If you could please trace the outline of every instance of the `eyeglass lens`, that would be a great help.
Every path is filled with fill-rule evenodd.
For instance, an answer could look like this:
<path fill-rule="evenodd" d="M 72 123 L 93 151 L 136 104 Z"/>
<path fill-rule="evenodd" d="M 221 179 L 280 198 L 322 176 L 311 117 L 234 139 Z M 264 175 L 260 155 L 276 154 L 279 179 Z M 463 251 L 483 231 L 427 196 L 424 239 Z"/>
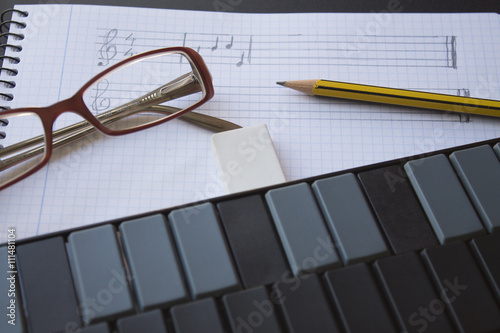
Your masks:
<path fill-rule="evenodd" d="M 165 53 L 160 55 L 142 59 L 117 69 L 95 83 L 86 90 L 83 97 L 88 108 L 105 126 L 115 130 L 132 128 L 153 122 L 159 121 L 173 113 L 181 111 L 200 101 L 204 95 L 204 88 L 194 66 L 188 58 L 182 54 Z"/>

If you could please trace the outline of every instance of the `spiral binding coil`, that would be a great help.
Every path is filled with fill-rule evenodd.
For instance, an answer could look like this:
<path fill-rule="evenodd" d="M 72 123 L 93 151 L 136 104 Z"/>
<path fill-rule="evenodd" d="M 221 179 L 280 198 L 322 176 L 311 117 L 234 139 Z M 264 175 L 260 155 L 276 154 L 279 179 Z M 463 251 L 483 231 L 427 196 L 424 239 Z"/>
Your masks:
<path fill-rule="evenodd" d="M 18 73 L 17 69 L 9 68 L 7 64 L 4 64 L 8 61 L 13 64 L 18 64 L 21 58 L 8 55 L 5 55 L 7 49 L 11 49 L 15 52 L 19 52 L 23 49 L 21 46 L 7 43 L 10 35 L 12 40 L 23 40 L 25 35 L 9 32 L 10 25 L 14 24 L 22 28 L 26 28 L 26 23 L 13 20 L 5 20 L 7 14 L 16 12 L 23 17 L 27 17 L 29 13 L 15 9 L 7 9 L 0 16 L 0 48 L 4 49 L 0 54 L 0 75 L 2 72 L 6 72 L 11 76 L 16 76 Z M 16 85 L 15 81 L 0 78 L 0 88 L 4 87 L 7 89 L 13 89 Z M 0 98 L 8 101 L 12 101 L 14 97 L 13 94 L 0 90 Z M 0 119 L 0 128 L 9 125 L 7 119 Z M 9 106 L 0 105 L 0 111 L 10 109 Z M 0 140 L 4 139 L 6 134 L 0 129 Z M 3 145 L 0 145 L 0 149 L 2 149 Z"/>
<path fill-rule="evenodd" d="M 24 40 L 24 34 L 9 32 L 10 26 L 14 24 L 23 29 L 26 28 L 26 23 L 11 19 L 7 20 L 5 16 L 9 13 L 17 13 L 23 17 L 27 17 L 29 13 L 16 9 L 7 9 L 0 16 L 0 48 L 4 50 L 0 54 L 0 73 L 6 72 L 10 76 L 16 76 L 19 72 L 14 68 L 9 68 L 7 62 L 14 64 L 18 64 L 21 58 L 9 55 L 5 55 L 7 48 L 15 52 L 19 52 L 23 49 L 21 46 L 12 44 L 12 41 L 17 40 Z M 11 89 L 15 87 L 16 85 L 15 81 L 6 79 L 4 78 L 0 79 L 0 88 Z M 10 101 L 14 98 L 13 94 L 0 90 L 0 98 Z M 0 105 L 0 110 L 4 110 L 9 109 L 9 106 Z M 0 126 L 6 126 L 8 122 L 0 120 Z M 0 133 L 0 139 L 2 139 L 1 131 Z M 7 42 L 10 36 L 10 43 Z"/>

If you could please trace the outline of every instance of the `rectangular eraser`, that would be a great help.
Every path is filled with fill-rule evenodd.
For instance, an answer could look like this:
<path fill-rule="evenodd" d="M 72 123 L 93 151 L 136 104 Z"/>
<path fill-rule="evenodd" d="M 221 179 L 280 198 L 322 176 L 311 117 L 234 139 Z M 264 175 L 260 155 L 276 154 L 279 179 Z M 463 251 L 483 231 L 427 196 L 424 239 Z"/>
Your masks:
<path fill-rule="evenodd" d="M 214 134 L 212 137 L 212 145 L 221 179 L 225 186 L 228 193 L 234 193 L 277 184 L 286 181 L 276 152 L 273 145 L 272 140 L 266 125 L 262 124 L 257 126 L 246 127 Z"/>

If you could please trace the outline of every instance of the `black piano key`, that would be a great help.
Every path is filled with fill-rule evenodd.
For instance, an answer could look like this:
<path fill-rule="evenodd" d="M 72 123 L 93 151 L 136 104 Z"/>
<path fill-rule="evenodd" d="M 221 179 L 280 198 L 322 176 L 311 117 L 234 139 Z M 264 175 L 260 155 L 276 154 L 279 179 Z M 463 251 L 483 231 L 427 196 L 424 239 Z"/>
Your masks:
<path fill-rule="evenodd" d="M 498 298 L 500 301 L 500 233 L 493 233 L 495 234 L 479 236 L 472 240 L 471 244 L 477 259 L 490 283 Z"/>
<path fill-rule="evenodd" d="M 209 298 L 181 305 L 173 306 L 170 311 L 173 325 L 176 333 L 199 333 L 203 332 L 218 333 L 224 333 L 226 332 L 221 314 L 215 301 L 213 298 Z"/>
<path fill-rule="evenodd" d="M 261 286 L 223 296 L 222 300 L 232 329 L 235 332 L 271 333 L 282 331 L 281 330 L 279 318 L 276 312 L 276 306 L 269 298 L 268 293 L 265 287 Z"/>
<path fill-rule="evenodd" d="M 500 330 L 500 309 L 487 283 L 484 279 L 479 268 L 476 263 L 472 254 L 466 244 L 462 242 L 456 242 L 442 246 L 431 248 L 424 250 L 422 254 L 434 276 L 434 280 L 439 287 L 441 298 L 450 310 L 455 321 L 462 330 L 466 332 L 488 332 Z"/>
<path fill-rule="evenodd" d="M 437 239 L 422 208 L 418 199 L 414 192 L 403 168 L 398 165 L 390 166 L 362 172 L 358 176 L 361 182 L 391 247 L 395 254 L 418 250 L 438 244 Z"/>
<path fill-rule="evenodd" d="M 17 246 L 17 258 L 20 281 L 29 332 L 63 332 L 67 330 L 75 330 L 82 325 L 79 315 L 79 306 L 77 300 L 64 242 L 61 236 Z"/>
<path fill-rule="evenodd" d="M 288 327 L 289 332 L 299 333 L 303 332 L 308 333 L 312 332 L 319 333 L 323 332 L 328 333 L 340 332 L 332 307 L 319 277 L 314 274 L 285 279 L 273 285 L 273 290 L 270 296 L 273 302 L 280 305 L 285 323 Z"/>
<path fill-rule="evenodd" d="M 222 202 L 217 205 L 224 228 L 228 237 L 229 244 L 233 253 L 235 260 L 243 285 L 247 288 L 273 283 L 281 278 L 289 269 L 277 235 L 274 229 L 273 223 L 267 212 L 262 197 L 255 195 Z"/>
<path fill-rule="evenodd" d="M 168 333 L 163 315 L 163 313 L 159 309 L 147 312 L 118 319 L 116 325 L 119 333 L 143 333 L 147 332 L 162 333 Z"/>
<path fill-rule="evenodd" d="M 427 274 L 425 267 L 418 254 L 414 252 L 404 254 L 378 260 L 374 263 L 374 267 L 379 276 L 387 296 L 392 309 L 396 316 L 398 323 L 403 331 L 412 333 L 431 332 L 441 333 L 450 332 L 454 332 L 454 328 L 451 323 L 446 313 L 445 304 L 440 298 Z"/>
<path fill-rule="evenodd" d="M 376 332 L 398 332 L 389 309 L 370 269 L 365 263 L 330 271 L 325 274 L 325 278 L 336 305 L 342 321 L 347 332 L 353 333 L 358 332 L 362 333 L 371 331 Z"/>

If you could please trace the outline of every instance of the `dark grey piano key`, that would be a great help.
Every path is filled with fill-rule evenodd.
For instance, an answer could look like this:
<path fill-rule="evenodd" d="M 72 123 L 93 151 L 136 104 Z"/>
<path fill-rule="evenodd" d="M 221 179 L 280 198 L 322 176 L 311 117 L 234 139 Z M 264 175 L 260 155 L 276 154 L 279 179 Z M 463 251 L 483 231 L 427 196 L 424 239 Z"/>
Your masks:
<path fill-rule="evenodd" d="M 500 143 L 497 143 L 494 147 L 494 149 L 499 159 L 500 159 Z"/>
<path fill-rule="evenodd" d="M 489 144 L 477 147 L 456 151 L 450 155 L 450 159 L 460 179 L 484 224 L 489 232 L 500 231 L 500 161 L 497 157 Z"/>
<path fill-rule="evenodd" d="M 389 301 L 391 307 L 396 316 L 400 329 L 406 332 L 434 332 L 439 333 L 454 332 L 454 328 L 451 323 L 447 315 L 444 302 L 436 292 L 432 283 L 428 276 L 423 263 L 418 255 L 412 251 L 408 253 L 378 260 L 374 263 L 374 267 L 379 276 Z"/>
<path fill-rule="evenodd" d="M 319 270 L 325 270 L 340 266 L 340 261 L 337 255 L 331 236 L 328 231 L 311 189 L 308 184 L 304 183 L 293 185 L 268 191 L 265 196 L 291 268 L 294 275 L 297 276 L 304 273 Z"/>
<path fill-rule="evenodd" d="M 67 249 L 80 306 L 84 323 L 89 324 L 133 313 L 134 307 L 125 272 L 114 226 L 109 224 L 101 226 L 74 232 L 69 235 Z"/>
<path fill-rule="evenodd" d="M 75 331 L 75 333 L 111 333 L 111 332 L 107 323 L 99 323 L 101 324 L 97 324 L 90 326 L 88 326 L 79 330 L 80 331 Z"/>
<path fill-rule="evenodd" d="M 390 253 L 381 234 L 368 202 L 367 202 L 355 176 L 350 173 L 316 181 L 312 186 L 338 249 L 340 255 L 345 265 L 368 261 L 388 255 Z"/>
<path fill-rule="evenodd" d="M 0 308 L 5 311 L 5 313 L 0 321 L 0 332 L 11 333 L 20 333 L 25 332 L 23 309 L 21 302 L 21 293 L 18 282 L 19 277 L 17 273 L 17 263 L 15 259 L 15 244 L 10 249 L 11 253 L 9 258 L 9 250 L 7 246 L 0 247 Z"/>
<path fill-rule="evenodd" d="M 246 290 L 223 296 L 222 300 L 232 329 L 235 332 L 273 333 L 282 331 L 276 310 L 276 306 L 269 298 L 268 291 L 262 286 Z"/>
<path fill-rule="evenodd" d="M 430 269 L 439 288 L 442 300 L 447 304 L 455 321 L 462 330 L 466 332 L 487 332 L 500 331 L 500 309 L 489 287 L 483 277 L 479 268 L 476 263 L 472 254 L 465 243 L 461 242 L 456 242 L 441 246 L 427 249 L 423 251 L 422 255 L 426 260 Z"/>
<path fill-rule="evenodd" d="M 495 234 L 478 236 L 472 240 L 471 244 L 477 259 L 483 270 L 497 296 L 500 302 L 500 233 L 493 233 Z"/>
<path fill-rule="evenodd" d="M 266 210 L 263 200 L 260 196 L 254 195 L 222 202 L 217 205 L 221 218 L 222 223 L 227 234 L 229 243 L 237 265 L 243 285 L 247 288 L 273 283 L 281 278 L 288 270 L 288 266 L 272 221 Z"/>
<path fill-rule="evenodd" d="M 173 306 L 171 309 L 171 316 L 174 328 L 176 333 L 200 333 L 204 332 L 217 333 L 225 333 L 225 331 L 222 318 L 215 301 L 213 298 L 209 298 L 202 300 L 181 305 Z"/>
<path fill-rule="evenodd" d="M 369 199 L 382 228 L 394 253 L 397 254 L 421 249 L 438 244 L 436 237 L 418 199 L 413 191 L 411 185 L 403 168 L 398 165 L 390 166 L 362 172 L 358 176 Z"/>
<path fill-rule="evenodd" d="M 159 309 L 148 312 L 142 313 L 135 315 L 118 319 L 116 325 L 119 333 L 143 333 L 147 332 L 162 333 L 167 333 L 167 329 L 165 323 L 162 312 Z"/>
<path fill-rule="evenodd" d="M 319 333 L 323 332 L 328 333 L 340 332 L 332 307 L 319 277 L 315 274 L 310 274 L 283 280 L 273 285 L 273 290 L 270 295 L 273 303 L 280 305 L 283 315 L 284 321 L 288 328 L 287 332 L 302 333 L 300 332 L 308 333 L 312 332 Z"/>
<path fill-rule="evenodd" d="M 440 154 L 420 159 L 411 161 L 405 164 L 405 169 L 414 188 L 439 240 L 443 244 L 459 239 L 474 237 L 485 232 L 481 222 L 474 209 L 474 208 L 454 171 L 452 165 L 444 154 Z"/>
<path fill-rule="evenodd" d="M 152 216 L 124 222 L 119 227 L 123 245 L 131 273 L 139 306 L 143 311 L 158 307 L 164 307 L 188 300 L 188 291 L 184 284 L 180 263 L 178 261 L 174 243 L 166 224 L 166 219 L 162 214 Z"/>
<path fill-rule="evenodd" d="M 173 233 L 192 296 L 195 299 L 224 293 L 239 289 L 240 285 L 236 270 L 232 262 L 232 258 L 214 208 L 212 204 L 208 203 L 172 211 L 169 215 Z"/>
<path fill-rule="evenodd" d="M 370 269 L 365 263 L 330 271 L 325 274 L 325 278 L 334 300 L 346 331 L 351 333 L 358 332 L 362 333 L 367 332 L 398 332 L 393 320 L 389 309 Z"/>
<path fill-rule="evenodd" d="M 61 332 L 67 329 L 76 329 L 82 325 L 79 315 L 79 306 L 73 285 L 72 277 L 62 237 L 55 237 L 25 244 L 17 247 L 18 268 L 28 328 L 30 332 Z"/>

